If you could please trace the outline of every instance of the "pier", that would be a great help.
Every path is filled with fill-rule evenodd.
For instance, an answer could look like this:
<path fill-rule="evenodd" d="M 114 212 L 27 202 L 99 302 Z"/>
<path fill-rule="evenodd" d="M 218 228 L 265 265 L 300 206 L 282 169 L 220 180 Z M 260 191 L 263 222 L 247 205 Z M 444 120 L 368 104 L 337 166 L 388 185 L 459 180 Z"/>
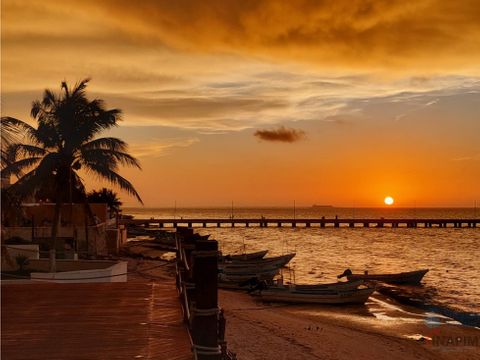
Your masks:
<path fill-rule="evenodd" d="M 415 218 L 363 218 L 321 218 L 317 219 L 309 218 L 240 218 L 236 219 L 226 218 L 184 218 L 156 219 L 153 218 L 149 219 L 119 219 L 120 224 L 162 228 L 176 228 L 180 226 L 197 227 L 294 227 L 343 228 L 347 227 L 352 228 L 360 227 L 369 228 L 381 228 L 385 227 L 396 228 L 415 228 L 419 227 L 428 228 L 473 228 L 480 227 L 480 218 L 445 219 L 433 218 L 427 218 L 423 219 Z"/>

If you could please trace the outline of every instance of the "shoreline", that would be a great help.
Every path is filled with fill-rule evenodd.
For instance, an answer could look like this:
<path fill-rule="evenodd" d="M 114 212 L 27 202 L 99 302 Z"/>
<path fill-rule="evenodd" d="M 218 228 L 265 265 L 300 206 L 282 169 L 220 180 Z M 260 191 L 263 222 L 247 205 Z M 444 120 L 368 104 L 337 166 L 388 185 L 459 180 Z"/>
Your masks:
<path fill-rule="evenodd" d="M 401 304 L 379 293 L 375 293 L 364 306 L 354 305 L 339 306 L 319 305 L 298 305 L 275 303 L 266 303 L 241 291 L 218 289 L 219 305 L 224 311 L 226 319 L 226 339 L 229 348 L 242 360 L 279 359 L 336 359 L 340 360 L 361 359 L 370 360 L 386 357 L 393 360 L 426 359 L 463 360 L 480 359 L 480 329 L 459 324 L 446 317 L 410 306 Z M 173 276 L 172 269 L 167 266 L 156 268 L 143 275 L 154 281 L 161 281 L 165 278 Z M 470 344 L 476 341 L 476 346 L 467 346 L 448 342 L 460 337 Z M 141 269 L 156 261 L 135 259 L 136 266 Z"/>
<path fill-rule="evenodd" d="M 441 319 L 438 325 L 431 325 L 425 320 L 428 316 L 414 308 L 404 306 L 376 296 L 369 303 L 377 303 L 383 301 L 393 307 L 385 314 L 370 312 L 367 306 L 355 306 L 341 307 L 337 306 L 285 305 L 277 303 L 263 303 L 252 298 L 248 295 L 227 290 L 219 290 L 220 304 L 225 312 L 227 320 L 227 341 L 231 349 L 242 359 L 252 360 L 261 359 L 349 359 L 379 359 L 387 355 L 387 359 L 480 359 L 480 329 L 449 323 L 447 318 L 436 318 L 437 314 L 430 314 L 432 319 Z M 464 344 L 448 344 L 449 339 L 463 338 L 467 343 L 476 342 L 476 346 L 464 346 Z"/>
<path fill-rule="evenodd" d="M 380 359 L 386 355 L 391 359 L 457 359 L 461 360 L 480 359 L 480 329 L 464 325 L 438 313 L 401 303 L 376 291 L 365 306 L 353 305 L 339 306 L 266 303 L 241 291 L 219 289 L 219 306 L 224 309 L 227 321 L 226 332 L 226 340 L 230 349 L 236 353 L 239 359 L 255 360 L 260 359 Z M 152 271 L 153 280 L 172 276 L 172 272 L 166 266 Z M 140 265 L 153 261 L 137 259 L 135 261 Z M 153 250 L 160 259 L 162 250 Z M 456 343 L 458 338 L 464 339 L 463 343 Z M 154 255 L 149 248 L 147 257 Z"/>

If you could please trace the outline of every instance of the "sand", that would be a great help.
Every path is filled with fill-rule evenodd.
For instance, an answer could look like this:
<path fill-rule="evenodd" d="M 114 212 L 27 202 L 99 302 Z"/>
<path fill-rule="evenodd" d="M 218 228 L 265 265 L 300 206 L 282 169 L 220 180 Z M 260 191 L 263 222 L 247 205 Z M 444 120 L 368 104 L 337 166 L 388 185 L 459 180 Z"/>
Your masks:
<path fill-rule="evenodd" d="M 223 308 L 227 319 L 226 334 L 228 349 L 236 353 L 239 360 L 282 359 L 380 360 L 438 359 L 473 360 L 480 359 L 480 329 L 454 324 L 448 319 L 435 314 L 430 314 L 410 306 L 402 305 L 376 292 L 365 306 L 288 305 L 262 302 L 258 299 L 240 291 L 219 290 L 219 306 Z M 142 275 L 154 281 L 162 281 L 166 278 L 174 276 L 174 263 L 167 266 L 155 267 L 153 271 L 141 271 Z M 140 270 L 147 269 L 160 262 L 145 260 L 131 260 L 133 268 Z M 464 341 L 458 344 L 433 344 L 435 336 L 446 341 L 458 338 L 466 339 L 467 345 L 476 342 L 476 346 L 466 346 Z M 431 326 L 426 322 L 432 318 L 436 324 Z"/>
<path fill-rule="evenodd" d="M 395 311 L 405 315 L 388 320 L 362 314 L 363 310 L 357 311 L 358 307 L 347 307 L 344 311 L 341 307 L 311 306 L 287 306 L 279 304 L 264 304 L 248 295 L 240 292 L 220 290 L 219 296 L 220 306 L 224 309 L 227 320 L 226 336 L 229 349 L 237 353 L 238 359 L 246 360 L 263 359 L 318 359 L 359 360 L 386 359 L 390 360 L 427 359 L 457 359 L 461 360 L 480 359 L 480 330 L 463 326 L 446 324 L 430 329 L 423 320 L 418 320 L 422 315 L 415 309 L 408 309 L 411 313 L 399 307 Z M 460 337 L 477 340 L 477 346 L 434 346 L 433 341 L 425 339 L 436 335 Z M 414 340 L 405 337 L 414 334 L 423 334 L 423 340 Z M 410 314 L 411 320 L 404 314 Z M 372 304 L 373 309 L 378 304 Z"/>

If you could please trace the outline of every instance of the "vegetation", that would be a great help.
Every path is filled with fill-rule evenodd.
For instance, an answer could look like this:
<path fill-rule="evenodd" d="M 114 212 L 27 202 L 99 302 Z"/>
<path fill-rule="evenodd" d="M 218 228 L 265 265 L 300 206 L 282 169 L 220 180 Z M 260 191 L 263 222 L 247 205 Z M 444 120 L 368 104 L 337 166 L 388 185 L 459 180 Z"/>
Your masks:
<path fill-rule="evenodd" d="M 19 271 L 22 272 L 25 270 L 25 266 L 26 266 L 29 264 L 29 260 L 27 256 L 23 255 L 17 255 L 15 258 L 18 268 L 19 266 Z"/>
<path fill-rule="evenodd" d="M 120 211 L 120 207 L 122 203 L 119 199 L 117 194 L 111 190 L 106 188 L 102 188 L 99 192 L 94 190 L 87 194 L 87 199 L 89 203 L 106 203 L 111 214 L 116 214 Z"/>
<path fill-rule="evenodd" d="M 4 171 L 19 178 L 10 188 L 21 197 L 39 193 L 43 196 L 55 201 L 55 206 L 50 249 L 51 271 L 55 271 L 55 250 L 62 203 L 71 202 L 76 198 L 81 197 L 86 201 L 85 185 L 77 172 L 81 169 L 88 174 L 108 181 L 142 201 L 134 186 L 126 179 L 119 175 L 118 168 L 122 165 L 140 168 L 139 162 L 127 152 L 127 144 L 118 138 L 110 137 L 96 138 L 99 134 L 118 125 L 122 112 L 118 109 L 107 109 L 100 99 L 88 100 L 85 91 L 89 80 L 85 79 L 71 88 L 63 81 L 61 85 L 61 91 L 58 95 L 50 90 L 45 90 L 43 99 L 32 102 L 31 116 L 38 122 L 36 128 L 20 120 L 8 117 L 2 118 L 2 123 L 11 124 L 25 135 L 29 142 L 9 144 L 16 150 L 14 160 L 2 165 Z"/>

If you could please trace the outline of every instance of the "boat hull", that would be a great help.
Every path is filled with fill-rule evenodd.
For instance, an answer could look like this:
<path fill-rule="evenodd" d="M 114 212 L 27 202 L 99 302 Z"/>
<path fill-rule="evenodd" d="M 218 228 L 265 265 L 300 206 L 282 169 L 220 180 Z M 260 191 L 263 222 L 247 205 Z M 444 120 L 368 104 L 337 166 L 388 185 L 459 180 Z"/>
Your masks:
<path fill-rule="evenodd" d="M 222 272 L 218 274 L 219 284 L 220 282 L 225 283 L 238 284 L 238 283 L 254 278 L 258 280 L 272 281 L 275 276 L 279 273 L 279 269 L 275 268 L 276 269 L 269 269 L 258 271 L 247 272 L 239 273 L 228 273 Z"/>
<path fill-rule="evenodd" d="M 427 269 L 424 269 L 416 271 L 398 273 L 394 274 L 355 274 L 347 275 L 348 280 L 379 281 L 392 284 L 406 284 L 415 285 L 419 284 L 425 275 L 429 270 Z"/>
<path fill-rule="evenodd" d="M 238 254 L 228 255 L 223 258 L 228 259 L 232 261 L 246 261 L 259 260 L 264 258 L 264 257 L 268 252 L 268 250 L 262 250 L 264 251 L 260 251 L 252 253 Z"/>
<path fill-rule="evenodd" d="M 286 265 L 295 255 L 295 253 L 274 257 L 267 258 L 251 261 L 225 261 L 218 264 L 219 270 L 223 270 L 225 272 L 252 272 L 257 271 L 261 269 L 276 268 L 280 268 Z"/>
<path fill-rule="evenodd" d="M 314 292 L 319 292 L 327 290 L 352 290 L 357 289 L 360 285 L 364 284 L 364 280 L 355 280 L 351 281 L 341 282 L 321 284 L 292 285 L 291 287 L 297 292 L 305 292 L 309 293 Z"/>
<path fill-rule="evenodd" d="M 340 291 L 329 290 L 313 292 L 310 293 L 293 291 L 286 289 L 272 289 L 262 290 L 259 295 L 263 301 L 297 303 L 322 304 L 364 304 L 368 299 L 370 295 L 374 292 L 375 288 L 365 288 L 363 289 L 359 289 Z"/>

